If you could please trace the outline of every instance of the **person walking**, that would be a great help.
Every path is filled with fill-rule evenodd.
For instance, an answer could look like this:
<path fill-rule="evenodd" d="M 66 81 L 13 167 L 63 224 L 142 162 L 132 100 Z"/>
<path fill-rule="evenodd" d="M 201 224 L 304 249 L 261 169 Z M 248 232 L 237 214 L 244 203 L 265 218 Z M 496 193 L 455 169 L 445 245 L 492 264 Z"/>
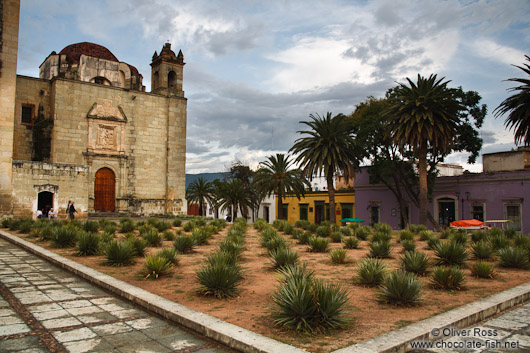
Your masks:
<path fill-rule="evenodd" d="M 78 213 L 75 208 L 74 206 L 74 202 L 71 202 L 70 206 L 69 204 L 68 215 L 69 213 L 69 218 L 70 220 L 74 220 L 75 218 L 74 213 Z"/>
<path fill-rule="evenodd" d="M 70 201 L 69 199 L 68 204 L 65 211 L 66 214 L 65 219 L 69 219 L 69 212 L 71 203 L 71 199 Z"/>

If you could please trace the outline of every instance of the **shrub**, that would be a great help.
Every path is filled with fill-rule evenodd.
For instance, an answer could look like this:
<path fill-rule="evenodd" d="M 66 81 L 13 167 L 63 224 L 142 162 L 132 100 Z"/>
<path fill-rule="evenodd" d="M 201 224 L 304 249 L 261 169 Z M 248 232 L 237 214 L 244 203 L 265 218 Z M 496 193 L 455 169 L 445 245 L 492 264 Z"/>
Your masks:
<path fill-rule="evenodd" d="M 308 220 L 297 220 L 294 225 L 298 228 L 307 229 L 310 223 Z"/>
<path fill-rule="evenodd" d="M 304 267 L 291 266 L 281 270 L 282 277 L 279 288 L 273 295 L 273 301 L 275 306 L 273 310 L 273 318 L 276 325 L 299 332 L 314 333 L 321 332 L 346 326 L 349 322 L 346 317 L 348 297 L 347 292 L 338 285 L 328 284 L 315 279 L 312 272 L 307 272 Z"/>
<path fill-rule="evenodd" d="M 342 264 L 346 262 L 347 252 L 345 249 L 335 249 L 331 251 L 330 250 L 331 261 L 336 264 Z"/>
<path fill-rule="evenodd" d="M 325 238 L 313 236 L 309 239 L 309 243 L 310 249 L 313 252 L 326 252 L 328 249 L 329 244 L 329 240 Z"/>
<path fill-rule="evenodd" d="M 163 239 L 167 241 L 174 241 L 176 236 L 174 232 L 170 230 L 165 230 L 162 234 Z"/>
<path fill-rule="evenodd" d="M 332 232 L 330 237 L 331 237 L 332 242 L 337 243 L 338 243 L 342 242 L 343 234 L 340 232 Z"/>
<path fill-rule="evenodd" d="M 279 231 L 283 231 L 284 227 L 286 223 L 286 221 L 285 220 L 277 219 L 274 221 L 273 222 L 273 227 Z"/>
<path fill-rule="evenodd" d="M 458 266 L 463 266 L 469 255 L 464 245 L 449 241 L 451 242 L 444 242 L 436 245 L 433 249 L 434 253 L 437 258 L 436 263 L 437 265 Z"/>
<path fill-rule="evenodd" d="M 451 235 L 453 232 L 453 230 L 451 229 L 447 229 L 442 232 L 441 231 L 440 238 L 441 239 L 448 239 Z"/>
<path fill-rule="evenodd" d="M 173 226 L 176 227 L 181 227 L 182 225 L 182 220 L 178 218 L 175 218 L 172 223 Z"/>
<path fill-rule="evenodd" d="M 193 239 L 189 236 L 183 235 L 176 237 L 174 242 L 173 244 L 175 249 L 180 253 L 188 253 L 192 252 L 195 245 L 195 243 Z"/>
<path fill-rule="evenodd" d="M 519 234 L 517 230 L 514 228 L 508 228 L 503 230 L 504 235 L 510 239 Z"/>
<path fill-rule="evenodd" d="M 254 228 L 260 232 L 266 227 L 268 226 L 268 224 L 265 219 L 260 218 L 256 220 L 254 224 Z"/>
<path fill-rule="evenodd" d="M 225 263 L 218 261 L 213 264 L 209 264 L 202 267 L 197 270 L 196 275 L 201 286 L 199 292 L 204 295 L 211 295 L 220 298 L 227 298 L 236 296 L 238 292 L 238 286 L 242 280 L 242 270 L 240 266 L 225 262 Z"/>
<path fill-rule="evenodd" d="M 120 220 L 120 233 L 124 233 L 131 232 L 135 229 L 135 224 L 133 220 L 129 218 L 124 218 Z"/>
<path fill-rule="evenodd" d="M 52 230 L 51 242 L 53 247 L 60 248 L 70 247 L 75 245 L 77 240 L 78 234 L 79 233 L 78 229 L 71 226 L 63 226 L 61 227 L 57 227 Z"/>
<path fill-rule="evenodd" d="M 146 279 L 157 279 L 161 276 L 168 276 L 171 272 L 171 264 L 166 257 L 158 256 L 147 256 L 142 272 L 142 276 Z"/>
<path fill-rule="evenodd" d="M 390 233 L 383 232 L 379 231 L 378 231 L 372 235 L 371 240 L 373 242 L 390 242 L 391 238 L 392 238 Z"/>
<path fill-rule="evenodd" d="M 380 285 L 383 281 L 386 272 L 386 268 L 384 262 L 378 259 L 366 259 L 359 263 L 357 270 L 357 275 L 356 280 L 359 284 L 369 286 L 376 286 Z"/>
<path fill-rule="evenodd" d="M 390 254 L 392 247 L 389 242 L 383 241 L 376 241 L 370 244 L 370 251 L 369 256 L 371 257 L 382 258 L 386 258 L 390 256 Z"/>
<path fill-rule="evenodd" d="M 299 244 L 309 244 L 309 240 L 311 239 L 312 235 L 311 231 L 305 231 L 299 236 L 298 241 Z"/>
<path fill-rule="evenodd" d="M 458 290 L 462 289 L 465 278 L 463 271 L 456 267 L 436 267 L 433 271 L 431 275 L 431 282 L 434 288 L 452 290 Z"/>
<path fill-rule="evenodd" d="M 139 257 L 144 257 L 148 246 L 147 242 L 143 238 L 139 238 L 133 237 L 127 240 L 130 243 L 134 250 L 134 256 Z"/>
<path fill-rule="evenodd" d="M 510 247 L 512 246 L 499 249 L 497 253 L 500 261 L 500 266 L 504 267 L 517 268 L 525 269 L 529 267 L 529 263 L 528 254 L 524 249 L 516 247 Z"/>
<path fill-rule="evenodd" d="M 418 305 L 421 300 L 422 288 L 421 283 L 417 277 L 414 274 L 398 270 L 385 277 L 378 295 L 378 299 L 379 301 L 401 306 L 411 306 Z"/>
<path fill-rule="evenodd" d="M 368 226 L 362 226 L 355 230 L 355 236 L 361 240 L 366 240 L 371 233 L 371 228 Z"/>
<path fill-rule="evenodd" d="M 441 244 L 441 239 L 434 235 L 427 240 L 427 244 L 430 249 L 433 249 Z"/>
<path fill-rule="evenodd" d="M 422 275 L 426 273 L 428 269 L 429 265 L 429 258 L 422 252 L 410 251 L 406 251 L 401 258 L 401 268 L 405 271 L 414 273 L 418 275 Z"/>
<path fill-rule="evenodd" d="M 344 248 L 349 249 L 357 249 L 359 245 L 360 241 L 359 239 L 353 236 L 348 236 L 350 237 L 345 237 L 343 238 Z"/>
<path fill-rule="evenodd" d="M 482 241 L 487 239 L 487 233 L 484 231 L 480 230 L 476 230 L 471 233 L 471 240 L 476 243 L 477 242 Z"/>
<path fill-rule="evenodd" d="M 316 235 L 320 237 L 329 237 L 331 234 L 331 229 L 329 226 L 321 225 L 317 227 L 316 231 Z"/>
<path fill-rule="evenodd" d="M 352 236 L 353 234 L 353 229 L 348 227 L 340 227 L 339 231 L 341 232 L 343 236 Z"/>
<path fill-rule="evenodd" d="M 426 241 L 435 235 L 434 234 L 432 231 L 428 230 L 423 230 L 419 232 L 419 234 L 420 240 L 425 241 Z"/>
<path fill-rule="evenodd" d="M 140 233 L 141 238 L 145 240 L 147 242 L 148 246 L 158 247 L 162 245 L 162 243 L 163 239 L 161 234 L 154 228 L 150 226 L 146 226 Z"/>
<path fill-rule="evenodd" d="M 472 245 L 472 250 L 473 254 L 476 259 L 490 259 L 493 255 L 493 250 L 489 243 L 483 240 L 480 240 Z"/>
<path fill-rule="evenodd" d="M 287 235 L 292 235 L 294 228 L 291 224 L 287 223 L 283 228 L 283 232 Z"/>
<path fill-rule="evenodd" d="M 76 246 L 77 250 L 77 254 L 81 256 L 88 256 L 95 255 L 99 252 L 100 238 L 97 233 L 93 233 L 83 232 L 79 237 Z"/>
<path fill-rule="evenodd" d="M 225 242 L 221 243 L 219 247 L 221 252 L 222 251 L 232 254 L 237 257 L 240 255 L 243 250 L 243 242 L 241 241 L 236 241 L 234 238 L 233 240 L 227 239 Z"/>
<path fill-rule="evenodd" d="M 400 242 L 404 241 L 405 240 L 413 241 L 414 239 L 413 233 L 410 231 L 406 230 L 402 230 L 399 235 Z"/>
<path fill-rule="evenodd" d="M 35 225 L 36 222 L 33 219 L 29 218 L 22 218 L 18 224 L 18 228 L 19 232 L 27 234 L 31 232 L 31 231 Z M 43 221 L 45 221 L 44 218 Z"/>
<path fill-rule="evenodd" d="M 89 220 L 83 223 L 83 230 L 87 231 L 85 232 L 97 233 L 99 229 L 99 224 L 97 221 L 93 221 Z"/>
<path fill-rule="evenodd" d="M 520 234 L 516 234 L 513 238 L 513 241 L 515 246 L 523 248 L 528 247 L 529 244 L 530 246 L 530 239 L 528 235 L 524 235 L 519 233 Z"/>
<path fill-rule="evenodd" d="M 211 221 L 210 224 L 215 226 L 220 230 L 225 228 L 226 226 L 226 220 L 218 218 Z"/>
<path fill-rule="evenodd" d="M 486 278 L 490 279 L 494 277 L 494 267 L 489 263 L 485 261 L 476 261 L 478 262 L 474 263 L 471 269 L 472 274 L 480 278 Z"/>
<path fill-rule="evenodd" d="M 108 223 L 103 226 L 103 232 L 106 233 L 110 233 L 114 235 L 116 231 L 116 225 L 113 223 Z"/>
<path fill-rule="evenodd" d="M 373 227 L 376 232 L 386 233 L 386 234 L 390 235 L 392 231 L 392 230 L 391 226 L 385 223 L 375 223 Z"/>
<path fill-rule="evenodd" d="M 214 265 L 217 263 L 225 263 L 231 265 L 236 265 L 238 260 L 237 254 L 235 254 L 230 252 L 222 251 L 223 250 L 208 254 L 207 257 L 207 261 L 210 265 Z"/>
<path fill-rule="evenodd" d="M 179 260 L 175 248 L 168 247 L 164 247 L 156 253 L 156 256 L 165 258 L 170 263 L 175 265 L 177 264 Z"/>
<path fill-rule="evenodd" d="M 198 222 L 194 219 L 188 221 L 184 224 L 183 229 L 186 232 L 190 232 L 194 229 L 198 227 L 197 223 Z"/>
<path fill-rule="evenodd" d="M 416 247 L 416 245 L 414 241 L 412 240 L 405 240 L 401 241 L 401 244 L 404 252 L 411 251 L 415 251 Z"/>
<path fill-rule="evenodd" d="M 294 229 L 292 234 L 292 238 L 298 240 L 300 237 L 304 232 L 302 229 Z"/>
<path fill-rule="evenodd" d="M 272 262 L 272 268 L 276 269 L 287 266 L 294 265 L 298 264 L 299 257 L 298 253 L 288 248 L 277 248 L 279 249 L 274 249 L 269 252 Z"/>
<path fill-rule="evenodd" d="M 135 250 L 132 244 L 128 241 L 123 241 L 113 240 L 107 244 L 104 251 L 107 261 L 110 265 L 117 266 L 128 265 L 132 264 L 134 260 Z"/>
<path fill-rule="evenodd" d="M 428 228 L 424 225 L 420 225 L 410 224 L 409 227 L 409 229 L 412 233 L 417 234 L 421 233 L 422 231 L 426 231 L 427 229 Z"/>
<path fill-rule="evenodd" d="M 285 240 L 282 236 L 277 235 L 268 239 L 264 239 L 262 238 L 261 242 L 261 246 L 265 247 L 268 251 L 276 250 L 277 249 L 282 248 L 286 248 L 287 244 Z"/>
<path fill-rule="evenodd" d="M 51 239 L 53 235 L 53 229 L 58 228 L 57 226 L 53 227 L 51 224 L 44 224 L 40 229 L 39 239 L 42 240 L 51 240 Z"/>
<path fill-rule="evenodd" d="M 510 241 L 507 236 L 502 233 L 498 233 L 493 235 L 489 237 L 489 241 L 493 249 L 493 250 L 497 251 L 503 248 L 510 246 Z"/>
<path fill-rule="evenodd" d="M 212 236 L 212 235 L 208 230 L 203 227 L 199 228 L 197 228 L 193 230 L 191 236 L 194 241 L 196 245 L 203 245 L 208 243 L 208 241 Z"/>
<path fill-rule="evenodd" d="M 466 246 L 469 238 L 466 232 L 464 231 L 456 231 L 452 232 L 449 238 L 451 242 L 455 242 L 460 244 Z"/>

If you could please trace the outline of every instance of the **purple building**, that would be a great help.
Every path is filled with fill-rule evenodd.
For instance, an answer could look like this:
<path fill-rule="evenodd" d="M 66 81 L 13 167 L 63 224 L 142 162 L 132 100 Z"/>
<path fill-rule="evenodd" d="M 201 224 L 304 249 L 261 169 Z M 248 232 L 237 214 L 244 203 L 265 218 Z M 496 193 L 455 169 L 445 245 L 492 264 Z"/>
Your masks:
<path fill-rule="evenodd" d="M 443 227 L 456 220 L 478 219 L 482 221 L 503 220 L 509 220 L 504 226 L 515 228 L 525 233 L 530 233 L 530 148 L 520 148 L 516 151 L 495 153 L 483 155 L 483 173 L 457 173 L 461 175 L 441 176 L 436 179 L 435 187 L 429 206 L 429 210 L 435 219 Z M 411 224 L 419 224 L 419 210 L 409 199 L 405 199 L 407 210 L 405 216 L 400 213 L 399 206 L 393 193 L 384 184 L 371 184 L 369 179 L 368 167 L 363 167 L 360 172 L 355 174 L 355 197 L 356 201 L 355 216 L 365 220 L 365 224 L 373 224 L 379 222 L 387 223 L 395 229 L 401 229 L 404 223 L 403 218 L 407 217 Z"/>

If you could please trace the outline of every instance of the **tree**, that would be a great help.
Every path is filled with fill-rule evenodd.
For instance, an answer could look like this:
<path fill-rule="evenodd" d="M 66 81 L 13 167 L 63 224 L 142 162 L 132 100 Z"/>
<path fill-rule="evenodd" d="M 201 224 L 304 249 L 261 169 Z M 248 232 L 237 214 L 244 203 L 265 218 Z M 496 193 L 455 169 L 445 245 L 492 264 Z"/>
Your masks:
<path fill-rule="evenodd" d="M 507 91 L 517 92 L 503 101 L 495 110 L 495 116 L 496 118 L 509 112 L 509 114 L 504 123 L 505 127 L 511 130 L 512 128 L 515 130 L 514 137 L 514 141 L 516 145 L 522 143 L 527 146 L 530 146 L 530 79 L 516 78 L 511 78 L 506 81 L 511 81 L 523 84 L 517 87 L 512 87 Z M 512 65 L 522 70 L 528 75 L 530 75 L 530 64 L 524 64 L 525 67 Z M 526 60 L 530 62 L 530 57 L 525 55 Z"/>
<path fill-rule="evenodd" d="M 186 199 L 190 202 L 197 202 L 199 205 L 199 216 L 205 216 L 204 207 L 205 203 L 211 201 L 214 189 L 212 183 L 207 182 L 204 178 L 200 177 L 191 183 L 190 183 L 186 191 Z"/>
<path fill-rule="evenodd" d="M 309 177 L 325 175 L 326 178 L 329 196 L 330 221 L 333 225 L 336 221 L 335 212 L 335 197 L 334 178 L 337 173 L 341 173 L 347 182 L 353 175 L 353 171 L 358 165 L 361 155 L 360 148 L 355 144 L 353 125 L 350 119 L 341 114 L 333 117 L 331 112 L 328 112 L 325 117 L 310 114 L 311 121 L 300 121 L 311 129 L 306 131 L 299 131 L 297 132 L 305 136 L 297 139 L 294 145 L 289 151 L 297 154 L 295 162 L 300 164 L 304 176 Z"/>
<path fill-rule="evenodd" d="M 237 218 L 238 208 L 241 210 L 250 206 L 251 204 L 249 190 L 240 179 L 231 179 L 221 182 L 220 183 L 220 197 L 219 204 L 222 209 L 225 210 L 232 208 L 233 215 L 233 219 Z"/>
<path fill-rule="evenodd" d="M 389 96 L 389 107 L 385 114 L 388 118 L 388 132 L 396 144 L 402 148 L 410 146 L 418 158 L 419 188 L 419 201 L 420 223 L 427 225 L 428 197 L 427 166 L 427 155 L 430 149 L 435 153 L 446 153 L 452 149 L 459 122 L 459 111 L 463 108 L 456 96 L 456 90 L 448 88 L 447 84 L 451 81 L 442 82 L 445 78 L 438 79 L 436 75 L 431 75 L 427 79 L 418 74 L 417 83 L 413 82 L 407 77 L 408 85 L 400 83 Z"/>
<path fill-rule="evenodd" d="M 249 166 L 238 160 L 235 160 L 230 167 L 228 174 L 229 175 L 228 179 L 237 179 L 241 181 L 244 188 L 246 188 L 250 199 L 254 200 L 256 195 L 253 195 L 253 191 L 251 187 L 252 177 L 253 179 L 254 172 Z M 241 208 L 242 217 L 248 218 L 248 208 L 246 207 Z M 249 203 L 250 208 L 254 209 L 254 201 Z"/>
<path fill-rule="evenodd" d="M 288 157 L 286 158 L 284 154 L 277 154 L 274 156 L 269 156 L 267 161 L 260 163 L 260 167 L 255 174 L 253 181 L 253 185 L 257 190 L 269 194 L 276 193 L 277 201 L 278 219 L 284 219 L 282 203 L 284 194 L 293 193 L 299 198 L 304 195 L 305 188 L 310 186 L 309 182 L 302 176 L 302 172 L 298 169 L 289 169 L 292 165 Z"/>

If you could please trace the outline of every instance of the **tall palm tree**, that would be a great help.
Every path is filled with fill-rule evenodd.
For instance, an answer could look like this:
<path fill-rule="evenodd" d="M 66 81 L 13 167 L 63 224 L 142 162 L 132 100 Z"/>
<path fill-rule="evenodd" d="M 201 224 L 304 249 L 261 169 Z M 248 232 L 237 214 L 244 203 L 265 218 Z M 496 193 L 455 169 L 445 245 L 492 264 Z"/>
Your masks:
<path fill-rule="evenodd" d="M 504 123 L 507 129 L 515 129 L 514 139 L 515 145 L 523 142 L 525 146 L 530 146 L 530 79 L 516 78 L 511 78 L 506 81 L 511 81 L 521 83 L 521 86 L 509 88 L 509 91 L 518 92 L 504 100 L 495 110 L 495 118 L 509 112 L 509 114 Z M 528 75 L 530 75 L 530 65 L 525 63 L 523 67 L 512 65 L 522 70 Z M 525 55 L 526 60 L 530 62 L 530 57 Z"/>
<path fill-rule="evenodd" d="M 330 218 L 330 223 L 335 224 L 336 220 L 335 211 L 335 199 L 334 176 L 339 173 L 343 175 L 347 182 L 353 175 L 353 169 L 358 165 L 360 153 L 353 136 L 353 125 L 352 120 L 341 114 L 333 117 L 331 112 L 328 112 L 324 118 L 319 115 L 309 114 L 311 121 L 301 121 L 300 123 L 307 125 L 311 130 L 297 132 L 305 136 L 296 140 L 290 151 L 298 155 L 294 161 L 300 164 L 304 175 L 309 178 L 323 175 L 326 177 L 329 196 Z"/>
<path fill-rule="evenodd" d="M 445 78 L 438 79 L 436 75 L 431 75 L 427 79 L 418 74 L 417 83 L 413 83 L 408 77 L 407 80 L 409 85 L 401 84 L 393 90 L 389 98 L 389 108 L 385 114 L 388 118 L 388 131 L 395 143 L 402 147 L 406 145 L 411 146 L 418 158 L 419 186 L 419 193 L 420 223 L 426 225 L 427 221 L 428 193 L 427 166 L 427 156 L 429 149 L 436 151 L 449 151 L 453 143 L 453 138 L 456 134 L 459 123 L 458 111 L 462 108 L 456 97 L 456 90 L 448 88 L 447 84 L 451 81 L 442 82 Z"/>
<path fill-rule="evenodd" d="M 276 156 L 269 156 L 267 161 L 261 163 L 254 177 L 253 182 L 254 187 L 258 190 L 269 194 L 276 193 L 277 199 L 278 219 L 284 219 L 282 203 L 284 194 L 293 193 L 300 199 L 300 195 L 304 196 L 305 187 L 310 187 L 309 183 L 302 175 L 300 169 L 289 169 L 292 165 L 288 157 L 286 158 L 284 154 L 276 154 Z"/>
<path fill-rule="evenodd" d="M 237 218 L 238 208 L 241 210 L 244 208 L 248 208 L 251 204 L 250 197 L 251 199 L 249 188 L 247 188 L 241 180 L 237 179 L 231 179 L 221 183 L 221 194 L 220 205 L 221 209 L 226 210 L 232 208 L 233 215 L 233 219 Z"/>
<path fill-rule="evenodd" d="M 186 199 L 190 202 L 197 202 L 199 205 L 199 215 L 204 216 L 205 214 L 204 205 L 211 200 L 214 189 L 212 182 L 207 182 L 204 178 L 200 177 L 188 185 L 186 192 Z"/>

